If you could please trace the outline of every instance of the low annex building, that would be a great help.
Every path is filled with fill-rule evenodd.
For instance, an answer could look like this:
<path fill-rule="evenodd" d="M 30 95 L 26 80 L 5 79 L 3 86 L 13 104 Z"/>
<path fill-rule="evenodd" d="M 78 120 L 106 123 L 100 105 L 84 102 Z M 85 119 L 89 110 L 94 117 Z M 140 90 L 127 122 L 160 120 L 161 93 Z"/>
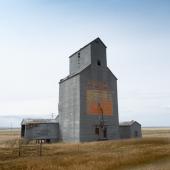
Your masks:
<path fill-rule="evenodd" d="M 28 140 L 35 140 L 40 141 L 38 140 L 43 140 L 48 143 L 50 142 L 54 142 L 59 140 L 59 124 L 56 119 L 23 119 L 21 123 L 21 137 L 22 137 Z"/>
<path fill-rule="evenodd" d="M 121 139 L 132 138 L 140 138 L 142 137 L 141 128 L 141 124 L 136 121 L 132 120 L 133 121 L 122 122 L 119 124 L 120 136 Z"/>
<path fill-rule="evenodd" d="M 116 77 L 107 66 L 106 45 L 102 42 L 100 38 L 97 38 L 91 42 L 80 49 L 69 57 L 69 75 L 59 81 L 59 99 L 58 110 L 59 114 L 56 120 L 47 120 L 46 124 L 44 120 L 34 124 L 34 120 L 24 120 L 21 124 L 22 127 L 21 136 L 28 139 L 41 139 L 39 138 L 47 139 L 52 139 L 52 135 L 56 135 L 55 139 L 66 142 L 77 142 L 94 141 L 101 140 L 118 139 L 121 137 L 119 121 L 118 110 L 117 83 L 117 79 Z M 51 136 L 49 138 L 49 133 Z"/>

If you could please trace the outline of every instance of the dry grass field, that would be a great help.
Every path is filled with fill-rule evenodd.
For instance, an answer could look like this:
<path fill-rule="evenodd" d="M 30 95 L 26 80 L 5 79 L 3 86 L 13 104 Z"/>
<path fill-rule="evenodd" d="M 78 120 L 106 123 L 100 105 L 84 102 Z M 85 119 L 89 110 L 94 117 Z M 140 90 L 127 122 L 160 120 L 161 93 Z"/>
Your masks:
<path fill-rule="evenodd" d="M 170 128 L 144 128 L 142 129 L 143 137 L 169 137 L 170 139 Z"/>
<path fill-rule="evenodd" d="M 120 140 L 112 141 L 95 142 L 76 144 L 66 144 L 62 143 L 50 144 L 46 144 L 42 145 L 42 156 L 38 156 L 38 152 L 39 144 L 37 147 L 33 147 L 25 149 L 21 152 L 21 157 L 18 156 L 18 140 L 19 132 L 15 131 L 13 135 L 9 132 L 0 131 L 0 170 L 113 170 L 117 169 L 124 170 L 170 170 L 170 129 L 166 129 L 158 128 L 160 129 L 143 128 L 143 139 Z M 4 136 L 11 136 L 11 140 L 7 137 L 3 139 Z"/>
<path fill-rule="evenodd" d="M 18 139 L 20 135 L 20 130 L 18 129 L 11 129 L 13 130 L 9 129 L 0 129 L 0 145 L 1 145 L 7 142 L 8 140 L 8 142 L 15 139 Z"/>

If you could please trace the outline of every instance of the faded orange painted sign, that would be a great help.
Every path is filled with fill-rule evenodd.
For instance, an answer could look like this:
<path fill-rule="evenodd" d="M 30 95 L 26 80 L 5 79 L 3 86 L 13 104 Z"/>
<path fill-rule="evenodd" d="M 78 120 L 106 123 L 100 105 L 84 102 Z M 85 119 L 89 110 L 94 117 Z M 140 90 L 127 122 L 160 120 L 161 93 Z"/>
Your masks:
<path fill-rule="evenodd" d="M 109 115 L 111 116 L 113 111 L 112 108 L 112 95 L 111 91 L 108 87 L 107 84 L 103 83 L 103 85 L 101 82 L 99 83 L 93 81 L 92 84 L 92 86 L 91 87 L 89 82 L 88 85 L 88 87 L 86 93 L 87 108 L 87 112 L 88 114 L 97 115 L 101 115 L 103 111 L 103 115 Z"/>

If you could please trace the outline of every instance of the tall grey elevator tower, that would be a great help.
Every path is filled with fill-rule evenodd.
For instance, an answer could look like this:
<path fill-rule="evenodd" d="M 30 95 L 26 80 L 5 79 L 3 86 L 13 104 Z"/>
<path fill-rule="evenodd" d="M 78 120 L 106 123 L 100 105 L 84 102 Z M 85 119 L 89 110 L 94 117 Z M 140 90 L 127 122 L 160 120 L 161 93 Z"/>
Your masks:
<path fill-rule="evenodd" d="M 73 54 L 69 58 L 69 75 L 65 78 L 60 80 L 59 85 L 59 104 L 58 108 L 59 112 L 59 122 L 60 136 L 61 140 L 66 141 L 80 142 L 83 141 L 91 141 L 111 139 L 115 139 L 119 138 L 119 127 L 118 110 L 117 87 L 117 79 L 107 66 L 106 47 L 99 37 Z"/>

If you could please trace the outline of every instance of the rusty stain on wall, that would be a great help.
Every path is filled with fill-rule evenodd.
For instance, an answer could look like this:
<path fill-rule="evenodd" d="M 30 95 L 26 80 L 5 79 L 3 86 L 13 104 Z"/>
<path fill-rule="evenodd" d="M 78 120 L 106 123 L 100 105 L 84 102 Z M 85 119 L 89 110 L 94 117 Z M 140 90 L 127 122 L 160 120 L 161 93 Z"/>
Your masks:
<path fill-rule="evenodd" d="M 87 114 L 95 115 L 99 115 L 101 114 L 99 109 L 98 107 L 99 103 L 103 111 L 103 115 L 113 116 L 112 115 L 112 93 L 110 89 L 106 83 L 105 82 L 89 81 L 87 85 L 86 95 L 87 109 Z"/>

